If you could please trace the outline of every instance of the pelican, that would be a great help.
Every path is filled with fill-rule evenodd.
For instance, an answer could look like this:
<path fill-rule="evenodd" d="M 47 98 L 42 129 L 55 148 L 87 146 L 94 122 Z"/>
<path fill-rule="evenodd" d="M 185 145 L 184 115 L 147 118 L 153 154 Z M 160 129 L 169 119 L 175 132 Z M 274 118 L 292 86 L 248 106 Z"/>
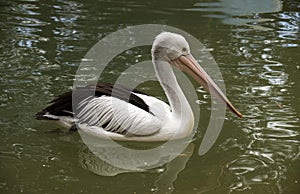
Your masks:
<path fill-rule="evenodd" d="M 182 71 L 187 73 L 206 89 L 210 93 L 226 104 L 231 111 L 242 118 L 242 114 L 236 110 L 221 90 L 198 63 L 191 54 L 188 43 L 182 35 L 169 32 L 162 32 L 155 37 L 151 51 L 152 61 L 157 78 L 167 97 L 169 104 L 139 91 L 120 85 L 101 82 L 83 87 L 78 87 L 71 91 L 63 94 L 51 102 L 49 106 L 36 114 L 36 118 L 40 120 L 50 120 L 55 122 L 74 131 L 78 129 L 101 138 L 110 138 L 114 140 L 125 141 L 130 141 L 153 142 L 184 138 L 192 134 L 192 130 L 194 125 L 194 117 L 191 107 L 177 81 L 172 66 L 177 68 Z"/>

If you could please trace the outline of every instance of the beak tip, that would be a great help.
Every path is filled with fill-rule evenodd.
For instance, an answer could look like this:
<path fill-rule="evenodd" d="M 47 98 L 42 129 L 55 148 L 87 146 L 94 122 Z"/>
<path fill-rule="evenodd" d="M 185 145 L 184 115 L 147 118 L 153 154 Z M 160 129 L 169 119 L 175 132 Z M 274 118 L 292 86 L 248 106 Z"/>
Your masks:
<path fill-rule="evenodd" d="M 243 118 L 243 115 L 239 112 L 237 112 L 237 115 L 241 118 Z"/>

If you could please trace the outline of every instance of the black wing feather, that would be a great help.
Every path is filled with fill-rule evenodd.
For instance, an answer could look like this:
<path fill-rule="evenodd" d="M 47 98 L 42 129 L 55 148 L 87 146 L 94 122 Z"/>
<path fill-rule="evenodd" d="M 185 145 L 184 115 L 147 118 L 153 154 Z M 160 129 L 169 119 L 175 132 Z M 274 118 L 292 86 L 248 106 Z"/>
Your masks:
<path fill-rule="evenodd" d="M 99 97 L 104 95 L 107 96 L 112 96 L 128 102 L 148 112 L 149 112 L 149 106 L 141 98 L 133 93 L 145 94 L 137 90 L 121 85 L 116 85 L 109 83 L 101 82 L 96 83 L 98 84 L 93 84 L 82 87 L 78 87 L 74 92 L 72 91 L 67 92 L 57 97 L 57 98 L 50 102 L 50 105 L 35 115 L 36 119 L 43 120 L 55 120 L 54 118 L 50 118 L 43 115 L 48 114 L 59 116 L 69 116 L 73 117 L 74 115 L 72 106 L 72 102 L 74 103 L 74 107 L 78 107 L 79 103 L 88 98 L 89 97 Z M 83 107 L 75 109 L 78 114 Z"/>

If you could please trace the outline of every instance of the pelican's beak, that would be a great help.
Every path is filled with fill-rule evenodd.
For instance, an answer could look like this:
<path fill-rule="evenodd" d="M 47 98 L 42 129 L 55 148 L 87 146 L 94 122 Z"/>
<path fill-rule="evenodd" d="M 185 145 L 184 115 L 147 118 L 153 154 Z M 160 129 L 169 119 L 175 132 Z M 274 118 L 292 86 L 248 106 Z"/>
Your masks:
<path fill-rule="evenodd" d="M 238 116 L 242 118 L 243 116 L 231 103 L 227 98 L 223 92 L 221 90 L 210 77 L 198 63 L 191 54 L 187 54 L 189 55 L 182 55 L 178 58 L 176 60 L 172 61 L 175 66 L 185 72 L 189 74 L 200 84 L 209 92 L 223 102 L 226 103 L 229 109 Z"/>

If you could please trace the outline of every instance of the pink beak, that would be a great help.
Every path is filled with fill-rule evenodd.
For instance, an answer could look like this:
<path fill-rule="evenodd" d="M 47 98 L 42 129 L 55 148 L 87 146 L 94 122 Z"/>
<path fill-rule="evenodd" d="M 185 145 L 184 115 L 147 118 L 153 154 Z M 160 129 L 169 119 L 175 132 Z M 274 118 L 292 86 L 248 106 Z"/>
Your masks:
<path fill-rule="evenodd" d="M 234 113 L 241 118 L 244 116 L 234 107 L 221 90 L 216 84 L 204 70 L 193 57 L 191 54 L 187 54 L 189 55 L 181 55 L 180 57 L 173 61 L 176 67 L 189 74 L 200 84 L 209 92 L 223 102 L 226 103 L 227 107 Z"/>

